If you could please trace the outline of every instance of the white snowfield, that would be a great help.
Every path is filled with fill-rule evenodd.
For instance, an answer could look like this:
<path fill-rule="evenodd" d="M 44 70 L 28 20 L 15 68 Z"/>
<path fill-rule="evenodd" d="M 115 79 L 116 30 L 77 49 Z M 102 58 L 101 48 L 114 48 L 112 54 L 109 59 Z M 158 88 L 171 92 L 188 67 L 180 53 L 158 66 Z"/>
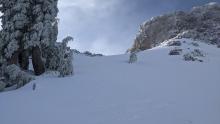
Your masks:
<path fill-rule="evenodd" d="M 165 43 L 158 47 L 139 53 L 137 62 L 133 64 L 128 64 L 129 55 L 123 55 L 100 57 L 88 57 L 80 55 L 75 55 L 74 61 L 75 69 L 75 74 L 73 77 L 59 78 L 52 75 L 46 75 L 39 77 L 21 89 L 0 93 L 0 124 L 220 124 L 220 49 L 213 45 L 208 45 L 200 42 L 198 47 L 192 45 L 190 39 L 182 39 L 182 46 L 183 52 L 180 56 L 169 56 L 169 51 L 174 48 L 166 46 Z M 205 57 L 201 58 L 204 62 L 194 61 L 183 61 L 183 53 L 189 51 L 195 48 L 200 49 L 205 53 Z M 32 90 L 33 83 L 36 83 L 36 91 Z"/>

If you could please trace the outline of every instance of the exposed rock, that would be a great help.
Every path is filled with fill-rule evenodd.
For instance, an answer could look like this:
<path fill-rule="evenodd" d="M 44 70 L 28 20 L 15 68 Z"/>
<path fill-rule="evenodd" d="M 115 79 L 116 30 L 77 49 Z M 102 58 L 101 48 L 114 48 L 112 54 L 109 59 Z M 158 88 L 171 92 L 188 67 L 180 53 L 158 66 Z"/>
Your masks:
<path fill-rule="evenodd" d="M 196 40 L 200 40 L 210 44 L 217 44 L 220 39 L 220 4 L 218 3 L 210 3 L 203 6 L 198 7 L 194 7 L 191 11 L 187 12 L 180 11 L 169 14 L 167 14 L 153 18 L 150 20 L 144 23 L 140 26 L 140 30 L 136 38 L 132 47 L 129 51 L 132 52 L 139 50 L 145 50 L 154 47 L 158 45 L 162 42 L 169 39 L 176 37 L 177 38 L 191 38 Z"/>
<path fill-rule="evenodd" d="M 179 41 L 171 41 L 170 43 L 169 41 L 167 45 L 170 46 L 181 46 L 181 42 Z"/>
<path fill-rule="evenodd" d="M 172 50 L 169 52 L 169 55 L 180 55 L 182 53 L 182 49 L 178 49 L 176 48 Z"/>

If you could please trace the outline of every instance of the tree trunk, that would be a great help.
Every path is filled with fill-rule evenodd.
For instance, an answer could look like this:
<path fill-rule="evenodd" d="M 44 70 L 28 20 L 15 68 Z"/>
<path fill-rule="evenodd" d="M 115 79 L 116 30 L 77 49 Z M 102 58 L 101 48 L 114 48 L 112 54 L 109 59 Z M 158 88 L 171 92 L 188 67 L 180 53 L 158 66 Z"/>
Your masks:
<path fill-rule="evenodd" d="M 20 67 L 24 70 L 28 70 L 29 64 L 29 51 L 27 50 L 23 50 L 19 55 L 19 61 Z"/>
<path fill-rule="evenodd" d="M 33 47 L 32 52 L 32 60 L 34 71 L 36 75 L 40 75 L 45 72 L 45 68 L 44 63 L 42 59 L 41 52 L 40 48 L 37 46 L 35 47 Z"/>
<path fill-rule="evenodd" d="M 12 56 L 10 56 L 12 57 L 7 60 L 8 61 L 8 65 L 12 65 L 13 64 L 18 65 L 18 58 L 19 52 L 17 51 L 15 52 L 14 52 Z"/>

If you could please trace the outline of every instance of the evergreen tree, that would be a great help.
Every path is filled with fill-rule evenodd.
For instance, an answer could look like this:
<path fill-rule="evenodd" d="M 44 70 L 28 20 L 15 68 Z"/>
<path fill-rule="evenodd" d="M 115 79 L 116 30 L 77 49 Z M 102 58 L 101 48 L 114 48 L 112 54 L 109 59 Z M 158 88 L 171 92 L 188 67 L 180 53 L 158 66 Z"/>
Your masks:
<path fill-rule="evenodd" d="M 72 75 L 73 73 L 73 66 L 72 62 L 73 58 L 73 54 L 72 50 L 68 47 L 67 46 L 68 42 L 73 40 L 73 38 L 69 36 L 65 38 L 64 38 L 62 42 L 58 43 L 57 43 L 53 46 L 48 47 L 47 52 L 46 51 L 47 56 L 46 61 L 47 59 L 46 65 L 47 69 L 52 70 L 58 71 L 60 73 L 60 77 L 63 77 L 67 75 Z"/>
<path fill-rule="evenodd" d="M 29 0 L 9 0 L 11 1 L 2 0 L 1 3 L 1 10 L 3 14 L 2 19 L 2 36 L 4 52 L 4 56 L 7 60 L 9 65 L 10 64 L 14 64 L 18 65 L 19 59 L 19 53 L 22 51 L 24 44 L 25 41 L 23 40 L 24 34 L 27 31 L 30 21 L 28 17 L 29 10 L 28 10 L 30 7 Z"/>
<path fill-rule="evenodd" d="M 54 45 L 57 39 L 58 29 L 56 17 L 58 12 L 57 4 L 58 0 L 14 0 L 6 1 L 2 0 L 0 1 L 2 5 L 1 10 L 3 14 L 2 19 L 3 31 L 2 35 L 4 43 L 4 55 L 6 59 L 7 58 L 9 66 L 11 64 L 21 65 L 19 66 L 23 69 L 27 71 L 29 62 L 29 55 L 32 55 L 32 61 L 35 72 L 36 75 L 40 75 L 45 71 L 44 62 L 42 58 L 42 52 L 49 46 Z"/>
<path fill-rule="evenodd" d="M 35 70 L 35 73 L 38 75 L 42 74 L 45 70 L 45 63 L 42 58 L 42 57 L 46 57 L 47 53 L 46 53 L 49 46 L 54 46 L 55 43 L 57 39 L 58 29 L 56 15 L 57 17 L 58 11 L 57 4 L 58 0 L 32 0 L 32 5 L 33 3 L 32 10 L 32 26 L 30 30 L 30 40 L 27 41 L 25 46 L 28 48 L 31 47 L 32 49 L 32 60 L 33 66 Z M 46 61 L 48 61 L 47 58 Z"/>
<path fill-rule="evenodd" d="M 29 57 L 32 56 L 32 61 L 34 69 L 35 74 L 39 75 L 45 72 L 46 70 L 59 71 L 61 77 L 73 74 L 73 67 L 72 63 L 73 55 L 72 50 L 67 46 L 67 42 L 74 39 L 70 37 L 65 38 L 63 42 L 59 43 L 57 42 L 58 28 L 58 22 L 57 18 L 58 10 L 57 6 L 58 0 L 0 0 L 0 11 L 4 14 L 1 16 L 2 20 L 2 29 L 0 32 L 0 81 L 4 82 L 8 86 L 17 85 L 19 88 L 33 79 L 27 72 L 29 65 Z"/>

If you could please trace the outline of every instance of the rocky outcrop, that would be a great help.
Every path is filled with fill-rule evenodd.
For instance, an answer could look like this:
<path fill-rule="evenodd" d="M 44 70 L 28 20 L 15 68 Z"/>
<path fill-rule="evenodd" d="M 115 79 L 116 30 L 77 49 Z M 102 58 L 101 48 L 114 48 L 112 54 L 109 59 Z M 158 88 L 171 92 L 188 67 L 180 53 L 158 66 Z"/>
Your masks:
<path fill-rule="evenodd" d="M 145 50 L 156 46 L 162 42 L 164 41 L 175 37 L 180 38 L 190 38 L 206 42 L 210 44 L 216 44 L 216 45 L 220 43 L 220 4 L 218 3 L 210 3 L 203 6 L 195 7 L 190 11 L 188 12 L 179 11 L 169 14 L 167 14 L 153 18 L 150 20 L 144 23 L 140 26 L 140 30 L 135 39 L 134 43 L 132 47 L 129 51 L 132 52 L 141 50 Z"/>

